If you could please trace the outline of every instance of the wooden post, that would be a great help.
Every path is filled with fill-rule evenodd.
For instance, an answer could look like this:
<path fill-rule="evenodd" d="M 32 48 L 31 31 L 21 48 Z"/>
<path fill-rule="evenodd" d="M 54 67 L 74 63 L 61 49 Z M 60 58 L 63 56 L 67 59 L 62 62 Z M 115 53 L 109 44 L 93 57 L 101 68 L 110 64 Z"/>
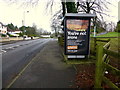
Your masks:
<path fill-rule="evenodd" d="M 97 46 L 97 59 L 96 66 L 95 79 L 95 86 L 93 87 L 97 88 L 101 88 L 101 86 L 103 75 L 104 71 L 103 73 L 104 69 L 103 64 L 103 58 L 102 60 L 103 56 L 103 46 L 101 45 L 102 46 Z"/>

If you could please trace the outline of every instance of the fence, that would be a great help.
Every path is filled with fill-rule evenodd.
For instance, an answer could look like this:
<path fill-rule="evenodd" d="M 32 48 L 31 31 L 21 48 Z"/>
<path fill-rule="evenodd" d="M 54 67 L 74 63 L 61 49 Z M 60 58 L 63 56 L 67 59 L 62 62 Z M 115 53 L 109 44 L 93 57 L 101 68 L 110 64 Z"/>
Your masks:
<path fill-rule="evenodd" d="M 96 63 L 95 61 L 96 65 L 95 78 L 95 82 L 94 87 L 97 88 L 102 88 L 101 83 L 102 85 L 102 82 L 106 83 L 110 88 L 114 88 L 119 90 L 118 86 L 117 86 L 113 83 L 107 78 L 104 76 L 105 70 L 107 70 L 114 74 L 115 75 L 119 76 L 120 78 L 120 70 L 114 67 L 109 64 L 107 63 L 109 63 L 109 59 L 108 56 L 112 56 L 118 58 L 120 58 L 120 54 L 112 51 L 110 50 L 108 50 L 110 46 L 110 37 L 106 39 L 104 36 L 104 40 L 99 37 L 100 38 L 93 38 L 94 40 L 94 44 L 93 51 L 95 51 L 94 53 L 96 57 Z M 59 44 L 63 46 L 64 45 L 64 41 L 63 37 L 59 37 L 58 40 Z M 104 45 L 98 45 L 97 42 L 103 42 L 108 43 L 103 46 Z M 85 62 L 81 61 L 77 63 L 80 64 L 82 62 L 82 64 L 88 63 L 90 62 L 85 60 L 83 61 Z M 64 57 L 65 59 L 65 55 L 63 55 Z"/>
<path fill-rule="evenodd" d="M 120 53 L 113 52 L 113 51 L 107 49 L 110 47 L 110 42 L 109 42 L 103 46 L 101 45 L 97 45 L 97 50 L 96 54 L 97 58 L 96 66 L 95 79 L 95 83 L 94 87 L 97 88 L 101 88 L 101 86 L 102 82 L 103 82 L 111 88 L 114 88 L 120 90 L 120 88 L 117 87 L 119 86 L 117 86 L 113 83 L 108 78 L 104 76 L 104 74 L 106 70 L 113 74 L 114 75 L 118 75 L 116 76 L 120 77 L 120 70 L 110 65 L 109 62 L 108 55 L 111 56 L 116 57 L 114 58 L 119 58 L 120 60 Z"/>
<path fill-rule="evenodd" d="M 96 51 L 97 47 L 97 44 L 98 46 L 97 42 L 109 42 L 110 40 L 110 38 L 103 37 L 105 38 L 101 37 L 93 37 L 94 45 L 93 49 L 94 53 L 95 56 L 96 54 L 97 49 Z M 101 40 L 101 38 L 102 38 L 102 39 Z"/>

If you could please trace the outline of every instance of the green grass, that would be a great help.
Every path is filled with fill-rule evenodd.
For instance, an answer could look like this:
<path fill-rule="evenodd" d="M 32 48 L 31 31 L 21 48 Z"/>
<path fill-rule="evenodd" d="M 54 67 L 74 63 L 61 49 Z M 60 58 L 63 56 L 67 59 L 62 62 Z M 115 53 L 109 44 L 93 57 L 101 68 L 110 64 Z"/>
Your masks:
<path fill-rule="evenodd" d="M 120 48 L 119 43 L 118 45 L 119 39 L 117 38 L 111 38 L 110 43 L 111 47 L 110 45 L 110 50 L 117 52 L 118 52 L 118 48 Z"/>
<path fill-rule="evenodd" d="M 118 48 L 120 48 L 119 43 L 118 45 L 119 39 L 117 38 L 110 38 L 110 50 L 117 52 L 118 52 Z M 92 54 L 94 52 L 93 47 L 94 49 L 94 40 L 95 39 L 91 38 L 90 43 L 90 49 Z M 106 43 L 107 42 L 103 42 L 97 41 L 97 44 L 101 45 L 105 45 Z M 104 39 L 105 41 L 105 38 L 100 38 L 103 40 Z"/>
<path fill-rule="evenodd" d="M 118 43 L 119 41 L 118 40 L 120 39 L 116 38 L 112 38 L 112 37 L 116 37 L 120 36 L 120 33 L 116 32 L 110 32 L 108 33 L 103 35 L 95 36 L 98 37 L 111 37 L 110 40 L 110 50 L 117 52 L 118 52 L 118 48 L 120 48 Z M 91 39 L 90 42 L 91 40 L 90 44 L 90 48 L 91 52 L 94 52 L 93 48 L 94 46 L 94 39 L 92 37 Z M 98 40 L 97 44 L 103 45 L 107 44 L 104 42 L 99 42 Z M 106 38 L 100 38 L 98 39 L 102 39 L 102 40 Z"/>
<path fill-rule="evenodd" d="M 119 44 L 118 46 L 119 39 L 118 38 L 111 38 L 113 37 L 120 37 L 120 33 L 116 32 L 110 32 L 108 33 L 103 35 L 95 36 L 98 37 L 111 37 L 110 39 L 110 43 L 111 47 L 110 45 L 110 50 L 118 52 L 118 48 L 120 48 Z M 91 51 L 95 52 L 93 50 L 94 45 L 94 41 L 91 37 L 91 41 L 90 47 Z M 106 44 L 98 41 L 97 43 L 100 44 L 104 44 L 102 45 Z M 101 39 L 106 39 L 104 38 L 98 38 Z M 94 36 L 90 36 L 92 37 Z"/>
<path fill-rule="evenodd" d="M 120 36 L 120 33 L 116 32 L 110 32 L 108 33 L 103 35 L 95 36 L 98 37 L 116 37 Z"/>

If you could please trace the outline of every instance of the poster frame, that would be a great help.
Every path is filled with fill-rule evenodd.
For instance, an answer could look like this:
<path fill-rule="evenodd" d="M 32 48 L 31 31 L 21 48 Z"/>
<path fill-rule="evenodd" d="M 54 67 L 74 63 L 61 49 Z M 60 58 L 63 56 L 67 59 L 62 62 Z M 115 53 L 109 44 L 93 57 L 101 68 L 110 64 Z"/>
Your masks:
<path fill-rule="evenodd" d="M 89 14 L 91 15 L 88 14 L 81 14 L 83 15 L 79 14 L 72 14 L 74 13 L 71 14 L 67 13 L 69 14 L 65 15 L 64 22 L 64 42 L 65 40 L 64 47 L 64 54 L 67 55 L 83 55 L 88 56 L 90 53 L 90 30 L 91 18 L 96 16 L 94 15 Z M 87 30 L 88 35 L 87 33 L 88 37 L 87 35 L 87 40 L 88 44 L 87 42 L 87 48 L 88 48 L 86 52 L 86 53 L 81 54 L 83 53 L 68 53 L 67 50 L 67 42 L 66 44 L 67 40 L 67 27 L 66 22 L 67 24 L 67 19 L 71 19 L 72 20 L 76 19 L 81 20 L 89 20 L 89 24 Z"/>

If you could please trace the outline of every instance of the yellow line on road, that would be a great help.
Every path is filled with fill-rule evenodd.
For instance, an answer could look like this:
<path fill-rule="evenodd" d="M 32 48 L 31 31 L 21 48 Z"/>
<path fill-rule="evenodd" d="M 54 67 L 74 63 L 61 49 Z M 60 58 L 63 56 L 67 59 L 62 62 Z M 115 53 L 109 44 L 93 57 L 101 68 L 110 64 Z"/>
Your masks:
<path fill-rule="evenodd" d="M 33 62 L 34 58 L 21 70 L 21 71 L 12 81 L 6 88 L 10 88 L 14 83 L 22 74 L 32 62 Z"/>
<path fill-rule="evenodd" d="M 33 58 L 21 71 L 20 73 L 19 71 L 19 73 L 12 81 L 6 88 L 6 89 L 11 87 L 14 83 L 22 74 L 27 68 L 35 59 L 35 57 L 33 57 Z M 49 41 L 45 42 L 44 43 L 44 44 L 48 42 Z M 38 54 L 40 53 L 36 54 L 37 57 Z M 43 45 L 43 44 L 42 43 L 42 45 Z"/>

